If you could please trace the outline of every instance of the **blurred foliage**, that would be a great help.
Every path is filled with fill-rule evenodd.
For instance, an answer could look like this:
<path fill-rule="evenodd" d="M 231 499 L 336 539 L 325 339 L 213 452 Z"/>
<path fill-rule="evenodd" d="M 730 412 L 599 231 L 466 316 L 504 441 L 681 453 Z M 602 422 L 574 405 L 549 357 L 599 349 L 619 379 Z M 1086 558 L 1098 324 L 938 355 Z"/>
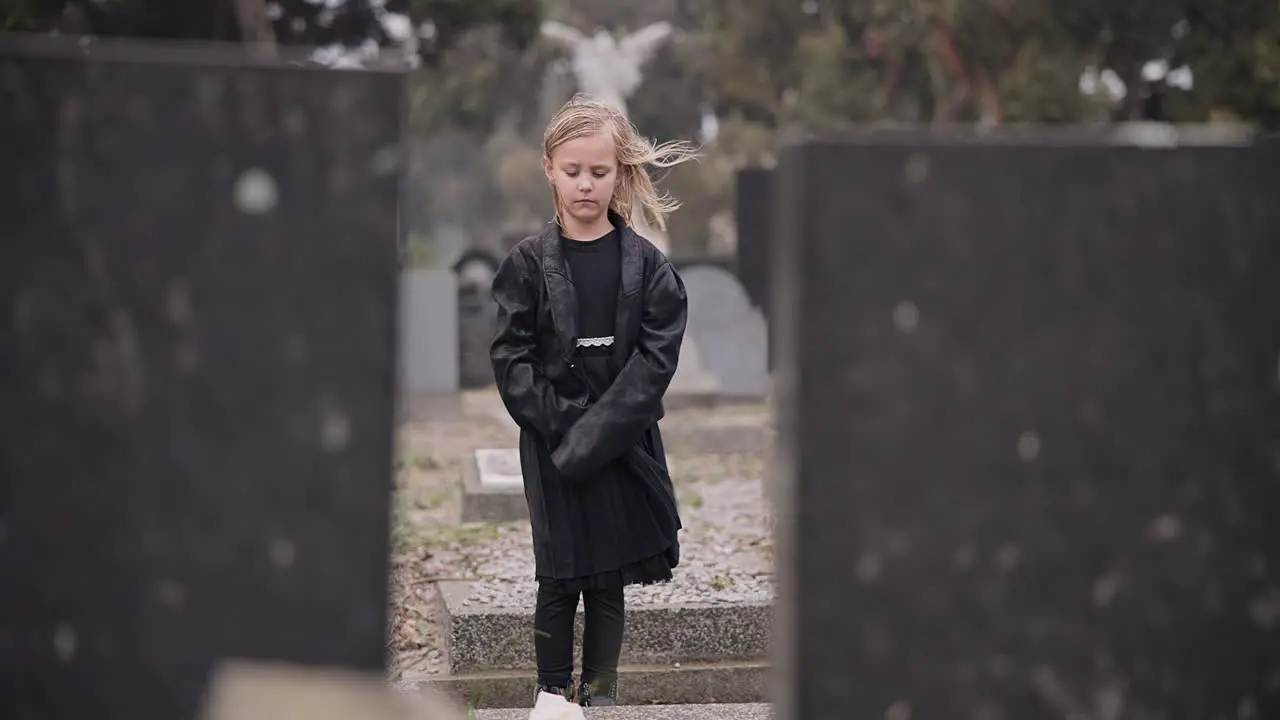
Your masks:
<path fill-rule="evenodd" d="M 1082 122 L 1096 120 L 1103 109 L 1114 120 L 1156 119 L 1199 123 L 1214 118 L 1233 118 L 1274 130 L 1280 103 L 1280 4 L 1273 0 L 1075 0 L 1068 2 L 1037 0 L 697 0 L 703 11 L 702 32 L 708 35 L 703 67 L 717 93 L 719 111 L 778 127 L 793 123 L 812 128 L 882 121 Z M 1101 108 L 1102 100 L 1081 95 L 1078 79 L 1089 66 L 1113 70 L 1129 92 L 1114 108 Z M 1165 60 L 1170 68 L 1190 67 L 1195 83 L 1189 91 L 1171 87 L 1161 78 L 1143 79 L 1143 67 L 1151 60 Z"/>
<path fill-rule="evenodd" d="M 505 40 L 501 29 L 489 26 L 475 27 L 458 38 L 453 47 L 439 57 L 438 61 L 415 72 L 411 79 L 408 104 L 410 132 L 417 137 L 430 137 L 445 131 L 460 130 L 480 136 L 487 135 L 504 122 L 514 122 L 524 131 L 531 131 L 542 122 L 538 94 L 528 90 L 540 86 L 550 56 L 544 48 L 535 45 L 524 51 Z"/>
<path fill-rule="evenodd" d="M 516 48 L 528 47 L 537 36 L 541 18 L 541 0 L 346 0 L 340 3 L 285 0 L 0 0 L 0 19 L 7 30 L 191 40 L 240 41 L 243 35 L 235 8 L 257 8 L 267 16 L 276 42 L 283 45 L 318 46 L 339 45 L 358 47 L 371 41 L 380 46 L 406 45 L 428 64 L 435 62 L 474 27 L 499 27 L 505 41 Z M 406 37 L 396 37 L 383 20 L 388 13 L 409 19 Z"/>
<path fill-rule="evenodd" d="M 503 251 L 512 238 L 537 229 L 549 214 L 549 199 L 541 167 L 541 133 L 548 116 L 577 89 L 565 49 L 539 40 L 539 23 L 548 18 L 591 32 L 600 27 L 622 34 L 661 20 L 678 28 L 643 69 L 645 81 L 628 103 L 632 119 L 644 134 L 661 139 L 698 139 L 708 116 L 716 118 L 719 132 L 705 142 L 702 161 L 674 169 L 659 183 L 684 203 L 669 222 L 674 255 L 732 254 L 733 175 L 739 167 L 772 164 L 778 138 L 792 132 L 830 132 L 865 123 L 1088 123 L 1148 119 L 1182 122 L 1231 121 L 1280 130 L 1280 2 L 1273 0 L 656 0 L 640 3 L 593 0 L 349 0 L 332 9 L 310 0 L 271 0 L 274 33 L 281 44 L 408 45 L 426 61 L 411 76 L 408 107 L 413 149 L 404 212 L 417 259 L 439 265 L 468 246 Z M 0 0 L 0 21 L 6 29 L 235 40 L 240 36 L 233 7 L 254 0 Z M 1082 74 L 1108 72 L 1123 96 L 1082 92 Z M 410 16 L 415 36 L 407 41 L 388 36 L 385 11 Z M 1190 69 L 1190 89 L 1163 72 L 1144 78 L 1154 60 L 1166 70 Z"/>
<path fill-rule="evenodd" d="M 544 0 L 544 16 L 589 32 L 600 26 L 621 34 L 658 20 L 670 21 L 680 30 L 645 66 L 645 82 L 629 102 L 632 119 L 645 134 L 659 138 L 697 138 L 704 111 L 715 112 L 718 135 L 704 146 L 702 162 L 674 169 L 659 183 L 684 203 L 669 221 L 673 252 L 680 256 L 732 253 L 733 241 L 720 231 L 733 208 L 733 174 L 740 167 L 772 164 L 778 137 L 792 131 L 835 131 L 863 123 L 1088 123 L 1140 119 L 1192 122 L 1232 119 L 1275 130 L 1280 121 L 1280 2 L 1251 0 L 1219 5 L 1205 0 L 1082 0 L 1068 3 L 1036 0 L 660 0 L 649 3 L 617 3 L 612 0 Z M 546 189 L 535 163 L 543 121 L 575 89 L 564 51 L 540 42 L 523 53 L 477 37 L 463 39 L 438 67 L 421 73 L 416 131 L 432 138 L 444 127 L 467 127 L 478 148 L 499 122 L 506 123 L 510 164 L 472 187 L 508 188 L 491 196 L 509 198 L 521 187 L 511 214 L 526 215 Z M 1122 99 L 1080 91 L 1083 72 L 1111 70 L 1127 91 Z M 1190 67 L 1194 86 L 1184 91 L 1160 78 L 1143 79 L 1143 67 L 1155 59 L 1171 68 Z"/>

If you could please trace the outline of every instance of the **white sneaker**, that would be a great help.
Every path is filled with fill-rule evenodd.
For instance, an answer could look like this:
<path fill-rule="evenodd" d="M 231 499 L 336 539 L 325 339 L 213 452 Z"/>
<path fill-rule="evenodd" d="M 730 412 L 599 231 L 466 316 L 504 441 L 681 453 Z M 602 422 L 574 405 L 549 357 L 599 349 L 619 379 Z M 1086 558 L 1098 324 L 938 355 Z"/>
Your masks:
<path fill-rule="evenodd" d="M 539 691 L 535 705 L 528 720 L 585 720 L 585 716 L 581 707 L 575 703 L 571 702 L 561 695 Z"/>

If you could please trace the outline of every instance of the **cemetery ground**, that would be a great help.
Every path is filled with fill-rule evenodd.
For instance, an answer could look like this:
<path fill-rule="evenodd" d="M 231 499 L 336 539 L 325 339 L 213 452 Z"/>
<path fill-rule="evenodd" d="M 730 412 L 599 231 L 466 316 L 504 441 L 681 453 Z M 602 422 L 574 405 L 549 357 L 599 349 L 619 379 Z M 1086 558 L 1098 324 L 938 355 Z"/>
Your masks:
<path fill-rule="evenodd" d="M 457 418 L 402 424 L 397 451 L 389 643 L 391 680 L 404 689 L 431 685 L 474 707 L 527 707 L 532 691 L 532 612 L 535 587 L 528 520 L 503 523 L 461 523 L 463 469 L 476 449 L 515 447 L 516 433 L 493 390 L 466 392 Z M 760 404 L 671 410 L 662 425 L 683 522 L 681 564 L 672 583 L 628 590 L 628 636 L 623 658 L 623 701 L 627 703 L 747 703 L 761 700 L 767 661 L 767 634 L 773 594 L 772 519 L 761 486 L 770 446 L 767 430 L 760 433 L 761 442 L 744 441 L 703 449 L 687 440 L 709 427 L 764 426 L 767 411 Z M 683 668 L 685 672 L 674 681 L 662 673 Z"/>

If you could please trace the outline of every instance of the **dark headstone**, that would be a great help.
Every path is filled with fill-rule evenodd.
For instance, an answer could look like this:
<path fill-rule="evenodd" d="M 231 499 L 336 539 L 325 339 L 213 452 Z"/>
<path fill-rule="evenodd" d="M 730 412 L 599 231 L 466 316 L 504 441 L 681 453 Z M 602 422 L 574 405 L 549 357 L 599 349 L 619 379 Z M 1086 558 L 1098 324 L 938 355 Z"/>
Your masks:
<path fill-rule="evenodd" d="M 768 318 L 769 310 L 771 237 L 773 228 L 773 170 L 762 168 L 745 168 L 737 172 L 735 201 L 737 242 L 737 274 L 753 304 Z"/>
<path fill-rule="evenodd" d="M 462 388 L 480 388 L 493 385 L 494 381 L 490 349 L 497 330 L 497 306 L 492 294 L 492 284 L 500 261 L 482 250 L 471 250 L 463 255 L 452 267 L 458 281 L 458 317 L 459 383 Z"/>
<path fill-rule="evenodd" d="M 210 669 L 220 658 L 243 657 L 378 671 L 384 667 L 398 265 L 396 219 L 402 76 L 253 63 L 228 51 L 175 49 L 182 59 L 148 46 L 10 40 L 0 46 L 0 191 L 5 229 L 0 264 L 0 716 L 7 720 L 113 718 L 172 720 L 193 717 Z"/>
<path fill-rule="evenodd" d="M 765 317 L 767 328 L 770 315 L 771 239 L 774 227 L 774 202 L 773 169 L 747 168 L 737 172 L 736 183 L 737 273 L 753 303 Z M 772 371 L 776 352 L 774 335 L 769 331 L 767 366 Z"/>
<path fill-rule="evenodd" d="M 780 333 L 779 718 L 943 717 L 990 720 L 1280 717 L 1280 152 L 1275 146 L 1146 149 L 1024 140 L 994 144 L 902 139 L 809 143 L 786 148 L 777 177 L 781 199 L 774 318 Z"/>

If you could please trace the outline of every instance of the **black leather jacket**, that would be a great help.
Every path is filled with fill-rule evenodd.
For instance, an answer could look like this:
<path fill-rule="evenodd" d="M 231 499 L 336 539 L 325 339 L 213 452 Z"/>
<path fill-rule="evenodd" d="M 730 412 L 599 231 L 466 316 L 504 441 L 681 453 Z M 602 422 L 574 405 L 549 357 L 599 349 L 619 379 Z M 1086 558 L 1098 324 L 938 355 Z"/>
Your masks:
<path fill-rule="evenodd" d="M 575 293 L 556 225 L 519 242 L 499 266 L 492 288 L 498 309 L 497 334 L 490 350 L 496 383 L 505 406 L 521 429 L 521 461 L 540 575 L 569 578 L 617 569 L 605 566 L 631 562 L 675 548 L 679 517 L 656 422 L 663 416 L 662 398 L 675 372 L 686 323 L 687 299 L 683 284 L 667 257 L 613 214 L 620 238 L 621 282 L 615 325 L 614 359 L 621 369 L 612 385 L 592 404 L 584 372 L 574 364 L 577 311 Z M 590 537 L 595 542 L 608 533 L 617 551 L 575 547 L 575 538 Z"/>

